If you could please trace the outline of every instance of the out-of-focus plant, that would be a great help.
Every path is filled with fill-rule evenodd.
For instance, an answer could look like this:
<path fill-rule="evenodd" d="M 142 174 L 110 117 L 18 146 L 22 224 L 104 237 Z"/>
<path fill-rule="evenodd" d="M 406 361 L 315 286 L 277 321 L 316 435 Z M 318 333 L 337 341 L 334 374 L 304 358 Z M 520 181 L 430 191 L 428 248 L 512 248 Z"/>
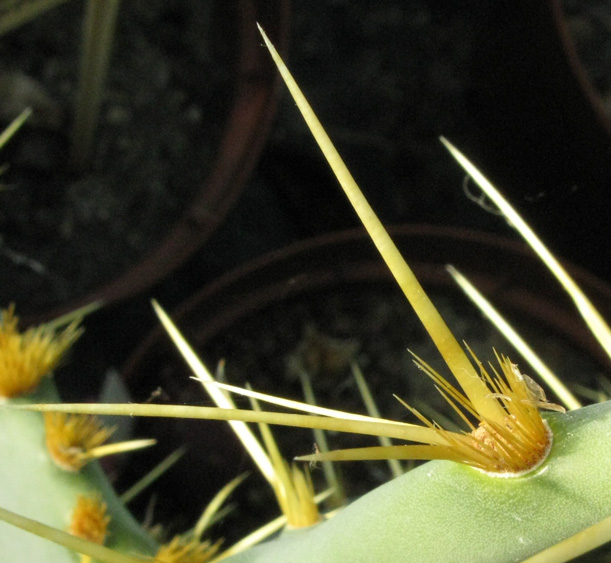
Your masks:
<path fill-rule="evenodd" d="M 91 159 L 104 89 L 104 85 L 110 59 L 120 0 L 85 0 L 86 4 L 83 25 L 78 91 L 75 103 L 75 113 L 71 144 L 71 163 L 79 169 L 87 166 Z M 68 0 L 2 0 L 0 4 L 0 36 L 10 32 L 18 32 L 19 27 L 42 15 L 50 9 L 66 2 Z"/>

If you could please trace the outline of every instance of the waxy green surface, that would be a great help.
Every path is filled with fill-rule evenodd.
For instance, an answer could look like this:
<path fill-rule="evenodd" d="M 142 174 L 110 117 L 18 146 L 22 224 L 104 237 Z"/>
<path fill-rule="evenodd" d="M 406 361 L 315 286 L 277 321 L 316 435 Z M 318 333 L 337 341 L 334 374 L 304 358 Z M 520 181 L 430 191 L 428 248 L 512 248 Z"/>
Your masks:
<path fill-rule="evenodd" d="M 108 508 L 107 512 L 111 517 L 107 546 L 126 553 L 153 554 L 156 546 L 119 500 L 98 463 L 93 461 L 77 473 L 71 473 L 58 468 L 49 457 L 44 441 L 44 425 L 42 413 L 0 409 L 0 503 L 1 507 L 62 530 L 68 529 L 79 494 L 101 493 Z M 67 549 L 0 521 L 0 562 L 38 561 L 48 563 L 73 563 L 79 560 L 78 556 Z M 37 392 L 26 397 L 9 401 L 15 404 L 34 402 L 58 402 L 57 394 L 51 381 L 47 378 L 41 384 Z"/>
<path fill-rule="evenodd" d="M 227 560 L 232 563 L 307 562 L 327 563 L 358 562 L 401 563 L 407 561 L 420 562 L 500 563 L 521 561 L 597 522 L 611 514 L 611 401 L 562 414 L 545 414 L 554 435 L 554 442 L 546 463 L 527 476 L 510 478 L 493 477 L 457 463 L 437 461 L 427 463 L 380 487 L 353 503 L 332 519 L 311 529 L 292 533 Z"/>

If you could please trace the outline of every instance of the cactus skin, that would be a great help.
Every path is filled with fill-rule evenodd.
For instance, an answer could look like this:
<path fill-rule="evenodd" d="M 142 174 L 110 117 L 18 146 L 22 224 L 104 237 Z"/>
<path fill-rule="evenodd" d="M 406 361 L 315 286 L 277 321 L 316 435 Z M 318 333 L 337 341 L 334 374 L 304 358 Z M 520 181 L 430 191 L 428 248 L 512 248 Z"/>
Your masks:
<path fill-rule="evenodd" d="M 380 487 L 353 503 L 329 521 L 304 531 L 291 533 L 228 559 L 227 563 L 260 563 L 274 561 L 333 563 L 348 561 L 352 563 L 417 561 L 421 563 L 443 561 L 497 563 L 521 561 L 611 515 L 611 491 L 607 460 L 611 459 L 611 401 L 562 414 L 545 414 L 554 434 L 554 443 L 547 461 L 531 474 L 523 477 L 503 478 L 488 475 L 457 463 L 442 461 L 429 462 Z"/>
<path fill-rule="evenodd" d="M 2 480 L 0 491 L 0 506 L 9 510 L 66 531 L 79 494 L 101 493 L 111 519 L 106 545 L 125 553 L 154 554 L 157 545 L 144 531 L 120 501 L 98 463 L 93 461 L 77 473 L 67 472 L 57 467 L 50 458 L 45 447 L 43 418 L 41 413 L 0 409 L 0 473 Z M 0 522 L 0 561 L 14 562 L 27 561 L 43 561 L 47 563 L 75 563 L 79 557 L 67 549 Z M 7 401 L 14 404 L 38 402 L 58 402 L 58 396 L 51 378 L 45 378 L 34 393 Z"/>

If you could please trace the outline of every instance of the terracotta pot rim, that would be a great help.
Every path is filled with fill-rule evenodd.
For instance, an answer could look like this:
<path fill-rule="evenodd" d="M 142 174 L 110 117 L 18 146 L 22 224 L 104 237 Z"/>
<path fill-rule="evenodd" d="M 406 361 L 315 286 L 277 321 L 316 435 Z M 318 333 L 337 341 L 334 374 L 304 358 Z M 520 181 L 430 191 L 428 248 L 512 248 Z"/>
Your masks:
<path fill-rule="evenodd" d="M 367 283 L 380 282 L 396 284 L 362 228 L 319 236 L 295 243 L 283 249 L 274 251 L 231 271 L 199 290 L 172 311 L 171 315 L 196 347 L 226 329 L 238 319 L 294 296 L 349 282 Z M 447 291 L 460 292 L 445 270 L 448 257 L 486 295 L 501 309 L 518 311 L 552 327 L 592 355 L 601 365 L 608 366 L 609 360 L 598 347 L 579 318 L 570 300 L 530 249 L 520 242 L 496 235 L 452 227 L 429 225 L 404 225 L 389 228 L 391 235 L 425 287 L 430 284 Z M 564 265 L 595 303 L 603 308 L 603 313 L 611 314 L 611 287 L 582 269 L 565 262 Z M 151 349 L 169 340 L 159 325 L 148 334 L 124 365 L 122 372 L 128 381 Z M 190 319 L 200 316 L 203 327 L 193 332 Z M 427 248 L 411 249 L 404 243 L 418 240 Z M 427 259 L 426 250 L 445 248 L 449 249 Z M 537 285 L 541 293 L 537 295 L 529 285 Z M 308 271 L 308 267 L 317 267 L 316 272 Z M 511 270 L 507 275 L 502 268 Z"/>

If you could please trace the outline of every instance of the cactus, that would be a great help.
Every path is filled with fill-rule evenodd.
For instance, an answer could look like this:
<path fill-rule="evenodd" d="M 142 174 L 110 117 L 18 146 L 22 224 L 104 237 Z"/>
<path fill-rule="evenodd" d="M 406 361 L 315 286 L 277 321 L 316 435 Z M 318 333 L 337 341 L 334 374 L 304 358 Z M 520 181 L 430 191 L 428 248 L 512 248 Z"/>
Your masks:
<path fill-rule="evenodd" d="M 112 544 L 126 552 L 152 553 L 157 545 L 144 532 L 114 492 L 98 463 L 94 461 L 95 451 L 110 433 L 87 417 L 65 419 L 65 415 L 49 413 L 45 419 L 37 413 L 13 412 L 3 409 L 0 413 L 1 440 L 4 453 L 0 460 L 0 468 L 4 484 L 0 491 L 0 507 L 63 530 L 68 527 L 83 531 L 83 523 L 100 544 L 106 534 L 106 521 L 111 520 Z M 47 376 L 58 363 L 65 352 L 81 333 L 76 320 L 59 332 L 47 324 L 20 334 L 17 328 L 18 319 L 10 308 L 3 312 L 0 324 L 0 394 L 8 405 L 26 404 L 30 402 L 57 402 L 59 398 L 52 380 Z M 74 561 L 74 556 L 63 548 L 2 525 L 0 529 L 0 558 L 5 561 L 36 560 L 54 562 Z"/>
<path fill-rule="evenodd" d="M 611 539 L 611 494 L 606 463 L 611 457 L 611 404 L 607 402 L 582 408 L 565 390 L 562 394 L 570 412 L 548 401 L 539 387 L 505 356 L 497 355 L 497 363 L 487 368 L 472 354 L 458 344 L 369 206 L 280 58 L 264 35 L 265 40 L 295 100 L 351 202 L 396 279 L 436 345 L 459 386 L 452 384 L 417 357 L 416 365 L 428 375 L 465 424 L 465 432 L 448 432 L 405 404 L 421 424 L 406 423 L 336 411 L 260 394 L 252 390 L 217 384 L 162 309 L 155 306 L 164 326 L 218 407 L 199 407 L 143 404 L 115 405 L 57 404 L 48 379 L 26 398 L 9 400 L 0 412 L 5 449 L 15 454 L 3 457 L 5 482 L 12 482 L 0 499 L 2 520 L 20 525 L 16 512 L 65 530 L 66 501 L 98 489 L 100 497 L 78 502 L 97 511 L 92 518 L 100 540 L 110 515 L 113 543 L 121 538 L 134 542 L 121 553 L 95 551 L 92 536 L 75 549 L 104 561 L 140 561 L 156 547 L 136 526 L 106 487 L 95 462 L 76 473 L 61 473 L 48 455 L 40 456 L 44 422 L 39 412 L 184 417 L 229 420 L 275 491 L 286 517 L 275 524 L 293 523 L 275 539 L 244 550 L 242 545 L 219 554 L 218 544 L 204 544 L 202 558 L 178 540 L 171 555 L 157 553 L 155 561 L 309 562 L 376 561 L 529 561 L 567 561 Z M 304 461 L 332 461 L 387 458 L 431 460 L 367 494 L 330 517 L 321 517 L 314 506 L 311 485 L 302 470 L 287 468 L 276 448 L 268 423 L 379 435 L 410 442 L 406 444 L 316 453 L 298 458 Z M 571 295 L 583 317 L 607 351 L 611 351 L 609 328 L 562 268 L 511 207 L 458 150 L 444 140 L 451 153 L 526 238 Z M 29 536 L 2 525 L 1 559 L 18 561 L 21 553 L 28 552 Z M 40 541 L 40 561 L 70 561 L 66 551 L 53 550 Z M 226 391 L 250 396 L 253 410 L 238 410 Z M 268 412 L 259 409 L 260 399 L 308 414 Z M 75 338 L 78 330 L 73 325 L 56 336 L 59 347 Z M 243 422 L 259 423 L 263 446 Z M 98 431 L 90 428 L 91 446 L 80 455 L 97 449 Z M 32 492 L 33 487 L 49 496 L 44 508 Z M 69 545 L 65 538 L 45 531 L 50 539 Z M 13 320 L 10 310 L 2 323 L 10 327 Z M 5 374 L 14 367 L 1 366 Z M 23 520 L 22 527 L 36 528 Z M 33 479 L 45 479 L 33 486 Z"/>

